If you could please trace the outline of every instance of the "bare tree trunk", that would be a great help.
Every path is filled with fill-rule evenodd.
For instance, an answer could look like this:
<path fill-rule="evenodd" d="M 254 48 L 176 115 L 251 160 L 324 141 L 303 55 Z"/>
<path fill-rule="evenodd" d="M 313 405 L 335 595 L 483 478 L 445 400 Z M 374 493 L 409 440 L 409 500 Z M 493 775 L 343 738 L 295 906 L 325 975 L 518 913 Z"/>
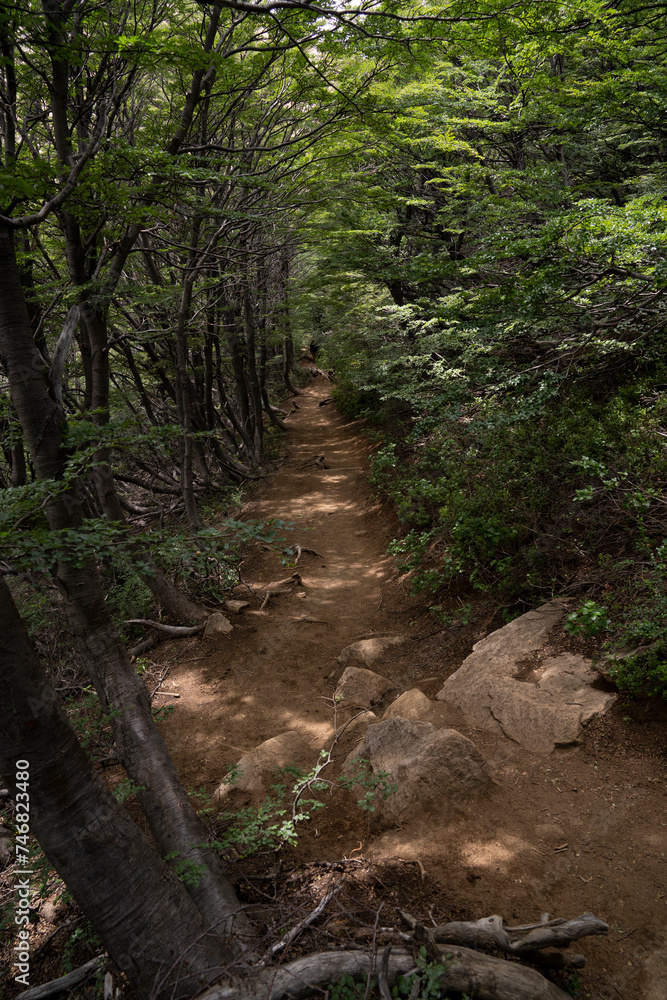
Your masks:
<path fill-rule="evenodd" d="M 283 300 L 282 309 L 282 320 L 283 332 L 282 336 L 283 356 L 283 380 L 288 391 L 295 395 L 300 394 L 291 381 L 291 373 L 294 368 L 294 348 L 292 335 L 289 309 L 288 290 L 289 258 L 285 254 L 281 266 L 281 279 Z"/>
<path fill-rule="evenodd" d="M 116 964 L 127 976 L 140 998 L 185 998 L 210 984 L 233 959 L 232 951 L 217 935 L 211 933 L 206 921 L 177 879 L 156 856 L 134 823 L 97 776 L 71 728 L 56 695 L 48 683 L 15 608 L 4 579 L 0 577 L 0 773 L 16 799 L 18 816 L 28 812 L 23 802 L 29 802 L 29 828 L 101 938 Z M 17 845 L 27 841 L 19 831 Z"/>
<path fill-rule="evenodd" d="M 266 386 L 266 359 L 267 351 L 266 344 L 262 344 L 260 352 L 260 361 L 259 372 L 261 395 L 265 411 L 268 415 L 272 423 L 282 431 L 288 431 L 288 427 L 280 417 L 274 408 L 271 404 Z"/>
<path fill-rule="evenodd" d="M 24 448 L 21 440 L 11 447 L 11 486 L 15 487 L 26 485 L 26 465 Z"/>
<path fill-rule="evenodd" d="M 176 394 L 179 423 L 183 431 L 180 441 L 181 489 L 190 528 L 194 531 L 198 531 L 203 527 L 197 506 L 194 487 L 192 423 L 190 392 L 187 375 L 187 324 L 189 316 L 192 291 L 192 282 L 186 278 L 183 287 L 177 325 L 177 357 Z"/>
<path fill-rule="evenodd" d="M 63 560 L 57 568 L 57 582 L 67 599 L 68 612 L 75 632 L 86 651 L 89 673 L 103 706 L 110 712 L 120 759 L 136 785 L 143 787 L 138 796 L 162 855 L 175 851 L 201 865 L 201 881 L 188 888 L 199 908 L 213 926 L 228 927 L 236 920 L 244 935 L 252 933 L 245 917 L 233 918 L 238 906 L 232 887 L 222 875 L 219 859 L 205 846 L 207 832 L 195 814 L 153 719 L 145 686 L 137 676 L 109 616 L 96 566 L 91 558 L 82 566 Z M 0 352 L 9 380 L 12 399 L 32 457 L 37 479 L 61 481 L 64 469 L 64 413 L 48 393 L 42 359 L 33 342 L 16 263 L 12 236 L 6 229 L 0 228 L 0 273 L 4 274 L 0 301 Z M 52 530 L 78 528 L 81 523 L 81 505 L 75 487 L 69 487 L 50 500 L 45 509 Z"/>
<path fill-rule="evenodd" d="M 261 393 L 256 363 L 255 327 L 249 285 L 249 279 L 245 276 L 243 294 L 244 329 L 246 344 L 246 355 L 247 361 L 253 440 L 254 457 L 257 462 L 261 462 L 263 445 L 263 425 Z"/>

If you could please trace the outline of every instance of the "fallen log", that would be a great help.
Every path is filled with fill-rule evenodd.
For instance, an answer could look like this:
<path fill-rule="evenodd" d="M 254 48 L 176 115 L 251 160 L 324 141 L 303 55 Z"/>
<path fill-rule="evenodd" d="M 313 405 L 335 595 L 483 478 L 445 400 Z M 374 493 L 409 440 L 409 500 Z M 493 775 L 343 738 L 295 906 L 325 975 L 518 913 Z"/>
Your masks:
<path fill-rule="evenodd" d="M 41 1000 L 58 995 L 69 994 L 77 987 L 93 976 L 104 963 L 106 956 L 100 955 L 64 976 L 41 985 L 29 989 L 19 994 L 15 1000 Z"/>

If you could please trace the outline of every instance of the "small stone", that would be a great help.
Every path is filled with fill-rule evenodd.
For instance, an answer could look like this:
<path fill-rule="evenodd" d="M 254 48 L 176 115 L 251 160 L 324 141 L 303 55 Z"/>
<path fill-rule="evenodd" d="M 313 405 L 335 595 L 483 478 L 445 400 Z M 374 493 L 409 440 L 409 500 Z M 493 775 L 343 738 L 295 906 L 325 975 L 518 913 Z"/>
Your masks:
<path fill-rule="evenodd" d="M 228 634 L 233 631 L 233 625 L 221 612 L 215 612 L 209 616 L 206 622 L 206 626 L 204 632 L 205 637 L 221 633 Z"/>
<path fill-rule="evenodd" d="M 546 824 L 540 824 L 535 827 L 535 833 L 538 838 L 543 841 L 558 843 L 562 843 L 565 837 L 565 832 L 562 826 L 555 824 L 544 823 Z"/>
<path fill-rule="evenodd" d="M 225 607 L 231 612 L 239 614 L 246 607 L 250 606 L 250 602 L 246 601 L 238 600 L 225 600 Z"/>

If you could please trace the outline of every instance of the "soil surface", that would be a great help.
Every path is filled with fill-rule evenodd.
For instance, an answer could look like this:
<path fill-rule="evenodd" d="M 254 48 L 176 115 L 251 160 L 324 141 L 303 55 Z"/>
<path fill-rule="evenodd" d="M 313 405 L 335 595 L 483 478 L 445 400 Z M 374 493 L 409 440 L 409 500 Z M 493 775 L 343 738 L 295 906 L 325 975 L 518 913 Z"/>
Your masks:
<path fill-rule="evenodd" d="M 543 756 L 525 752 L 509 740 L 459 726 L 491 763 L 496 784 L 488 799 L 439 824 L 418 814 L 402 828 L 381 829 L 340 792 L 301 829 L 298 846 L 267 862 L 245 862 L 246 877 L 238 887 L 247 900 L 262 901 L 255 888 L 265 880 L 264 898 L 279 899 L 290 883 L 305 912 L 334 884 L 344 883 L 349 908 L 334 900 L 321 923 L 328 941 L 366 935 L 381 902 L 384 906 L 381 925 L 401 925 L 394 907 L 402 905 L 429 924 L 453 918 L 474 919 L 495 913 L 518 925 L 538 920 L 543 912 L 569 918 L 590 910 L 610 925 L 609 937 L 583 940 L 574 947 L 589 959 L 581 975 L 560 982 L 577 995 L 628 1000 L 667 997 L 667 811 L 665 807 L 665 719 L 660 706 L 642 706 L 623 697 L 606 717 L 589 725 L 582 745 Z M 312 747 L 311 759 L 296 762 L 310 768 L 334 733 L 334 690 L 343 668 L 336 661 L 343 646 L 374 634 L 405 634 L 412 640 L 391 650 L 374 669 L 396 685 L 375 710 L 378 717 L 401 692 L 418 685 L 431 699 L 478 639 L 502 623 L 487 605 L 464 604 L 460 623 L 444 628 L 423 603 L 408 594 L 385 549 L 398 530 L 392 514 L 372 497 L 367 478 L 370 446 L 358 423 L 346 421 L 331 404 L 319 405 L 331 390 L 320 376 L 298 398 L 298 409 L 291 417 L 285 457 L 242 513 L 247 518 L 281 518 L 295 526 L 286 543 L 315 550 L 282 566 L 275 553 L 253 548 L 244 562 L 237 596 L 249 601 L 230 636 L 194 641 L 171 670 L 162 690 L 178 694 L 173 713 L 163 726 L 164 737 L 186 783 L 211 793 L 240 757 L 263 741 L 288 730 L 297 730 Z M 268 585 L 295 572 L 303 580 L 260 607 Z M 545 655 L 563 647 L 563 634 L 551 637 Z"/>

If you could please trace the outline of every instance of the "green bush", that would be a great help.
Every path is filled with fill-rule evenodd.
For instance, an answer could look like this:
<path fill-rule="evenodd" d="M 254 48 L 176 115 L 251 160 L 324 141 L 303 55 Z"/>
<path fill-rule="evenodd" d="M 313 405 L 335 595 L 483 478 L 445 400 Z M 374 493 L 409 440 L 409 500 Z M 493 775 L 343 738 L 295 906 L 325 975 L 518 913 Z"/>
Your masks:
<path fill-rule="evenodd" d="M 611 662 L 609 666 L 610 675 L 620 689 L 635 694 L 652 696 L 659 695 L 667 699 L 667 643 L 663 642 L 655 645 L 649 650 L 640 652 L 636 655 Z"/>

